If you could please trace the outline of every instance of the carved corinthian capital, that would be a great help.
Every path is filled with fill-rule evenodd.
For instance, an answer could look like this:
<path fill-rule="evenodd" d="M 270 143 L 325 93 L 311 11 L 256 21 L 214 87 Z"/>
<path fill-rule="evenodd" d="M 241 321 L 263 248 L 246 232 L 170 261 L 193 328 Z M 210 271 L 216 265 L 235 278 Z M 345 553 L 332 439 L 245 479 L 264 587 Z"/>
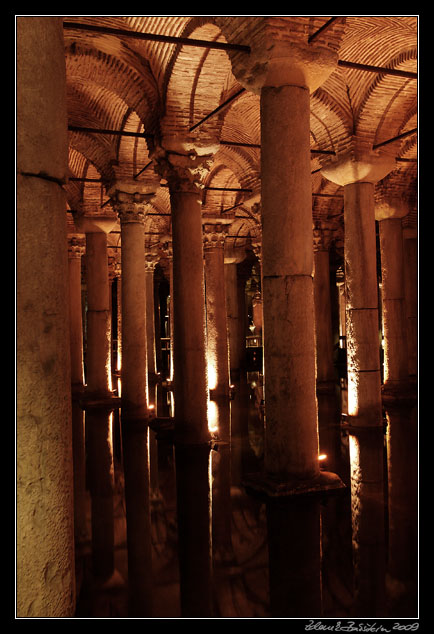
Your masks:
<path fill-rule="evenodd" d="M 206 146 L 196 147 L 194 142 L 186 140 L 182 141 L 168 138 L 163 141 L 164 145 L 157 145 L 152 155 L 155 162 L 155 169 L 162 178 L 166 179 L 172 191 L 177 192 L 198 193 L 203 189 L 205 179 L 209 172 L 211 167 L 214 155 L 218 148 L 218 144 L 207 144 Z"/>

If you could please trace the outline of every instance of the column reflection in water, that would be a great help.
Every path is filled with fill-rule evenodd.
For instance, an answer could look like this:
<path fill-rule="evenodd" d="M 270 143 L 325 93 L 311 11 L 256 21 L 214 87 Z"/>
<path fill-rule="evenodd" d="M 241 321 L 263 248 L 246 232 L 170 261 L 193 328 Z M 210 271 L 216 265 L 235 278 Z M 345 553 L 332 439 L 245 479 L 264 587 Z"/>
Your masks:
<path fill-rule="evenodd" d="M 248 386 L 245 373 L 242 372 L 240 377 L 233 382 L 234 387 L 233 390 L 234 396 L 231 402 L 231 461 L 232 483 L 235 486 L 240 486 L 243 473 L 245 472 L 245 457 L 248 447 L 248 411 L 249 399 Z"/>
<path fill-rule="evenodd" d="M 86 428 L 88 459 L 87 463 L 88 477 L 88 483 L 91 501 L 92 562 L 94 575 L 99 578 L 108 579 L 114 571 L 114 478 L 112 436 L 112 413 L 106 409 L 94 407 L 86 409 Z"/>
<path fill-rule="evenodd" d="M 321 520 L 320 497 L 316 495 L 304 496 L 289 498 L 268 498 L 266 505 L 268 537 L 270 609 L 271 617 L 320 617 L 322 612 L 321 563 Z"/>
<path fill-rule="evenodd" d="M 351 496 L 354 590 L 353 617 L 385 616 L 385 500 L 384 477 L 384 435 L 382 427 L 366 429 L 351 430 L 349 435 L 351 482 Z"/>
<path fill-rule="evenodd" d="M 181 613 L 181 617 L 212 617 L 212 501 L 210 453 L 211 449 L 209 444 L 186 445 L 175 444 L 177 502 L 178 544 Z"/>
<path fill-rule="evenodd" d="M 388 470 L 388 546 L 387 589 L 389 613 L 397 616 L 410 617 L 417 615 L 418 536 L 418 472 L 417 431 L 417 408 L 415 404 L 402 403 L 397 406 L 386 406 Z"/>
<path fill-rule="evenodd" d="M 129 419 L 125 416 L 121 423 L 125 482 L 131 485 L 125 486 L 128 556 L 128 578 L 130 609 L 131 616 L 142 617 L 148 617 L 152 615 L 152 565 L 151 542 L 150 487 L 149 448 L 149 429 L 146 421 Z"/>

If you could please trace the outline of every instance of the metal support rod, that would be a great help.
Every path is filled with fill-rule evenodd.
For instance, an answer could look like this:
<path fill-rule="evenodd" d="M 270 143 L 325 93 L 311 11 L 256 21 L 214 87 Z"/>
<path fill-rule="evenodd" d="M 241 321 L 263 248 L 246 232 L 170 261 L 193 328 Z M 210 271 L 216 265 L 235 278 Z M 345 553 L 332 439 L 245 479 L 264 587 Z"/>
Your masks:
<path fill-rule="evenodd" d="M 92 25 L 73 22 L 63 22 L 63 29 L 74 29 L 90 31 L 122 37 L 127 37 L 141 40 L 145 40 L 204 48 L 208 48 L 224 50 L 232 50 L 241 51 L 246 53 L 250 53 L 250 47 L 245 45 L 234 44 L 223 42 L 208 41 L 189 38 L 156 34 L 125 30 L 96 25 Z"/>
<path fill-rule="evenodd" d="M 155 136 L 151 133 L 139 132 L 134 132 L 118 130 L 85 127 L 70 125 L 68 125 L 68 130 L 72 131 L 85 132 L 100 134 L 107 134 L 111 135 L 124 136 L 144 138 L 152 138 Z"/>
<path fill-rule="evenodd" d="M 207 120 L 215 115 L 220 112 L 236 99 L 239 96 L 247 90 L 243 88 L 230 97 L 224 102 L 198 122 L 191 127 L 190 126 L 189 132 L 193 131 Z"/>
<path fill-rule="evenodd" d="M 409 131 L 403 133 L 397 136 L 382 142 L 373 146 L 373 149 L 378 149 L 376 148 L 382 147 L 398 140 L 400 140 L 417 132 L 417 128 L 416 128 Z"/>
<path fill-rule="evenodd" d="M 338 66 L 353 69 L 390 75 L 412 79 L 417 79 L 417 73 L 395 69 L 381 67 L 370 65 L 355 63 L 349 61 L 343 60 L 338 60 Z"/>
<path fill-rule="evenodd" d="M 308 38 L 308 42 L 309 44 L 318 36 L 322 33 L 330 28 L 336 20 L 337 21 L 341 17 L 343 16 L 336 16 L 338 17 L 333 17 L 328 20 L 327 22 Z"/>
<path fill-rule="evenodd" d="M 135 179 L 140 175 L 151 165 L 152 165 L 153 161 L 152 160 L 147 164 L 135 175 L 132 177 Z"/>

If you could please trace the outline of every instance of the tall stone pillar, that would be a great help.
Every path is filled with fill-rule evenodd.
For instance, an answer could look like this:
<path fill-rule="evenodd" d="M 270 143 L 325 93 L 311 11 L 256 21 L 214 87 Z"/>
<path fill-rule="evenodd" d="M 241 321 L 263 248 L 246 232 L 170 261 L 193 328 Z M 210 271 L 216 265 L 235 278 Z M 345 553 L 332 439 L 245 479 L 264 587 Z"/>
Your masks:
<path fill-rule="evenodd" d="M 380 361 L 379 350 L 378 303 L 374 195 L 374 183 L 385 177 L 394 167 L 394 160 L 387 156 L 361 154 L 357 157 L 344 157 L 322 169 L 323 175 L 331 181 L 344 187 L 345 241 L 346 314 L 348 382 L 348 414 L 352 426 L 382 426 Z"/>
<path fill-rule="evenodd" d="M 168 181 L 172 213 L 173 279 L 173 299 L 176 315 L 174 322 L 174 355 L 175 435 L 180 442 L 191 444 L 209 442 L 210 438 L 207 415 L 208 401 L 208 391 L 206 353 L 206 330 L 202 224 L 200 190 L 214 151 L 210 155 L 208 147 L 200 155 L 189 142 L 182 143 L 168 138 L 165 142 L 165 149 L 157 148 L 154 154 L 158 172 Z"/>
<path fill-rule="evenodd" d="M 232 383 L 238 382 L 240 377 L 241 357 L 243 348 L 245 348 L 245 340 L 240 342 L 240 335 L 245 333 L 241 333 L 240 321 L 244 321 L 241 315 L 241 311 L 245 309 L 244 302 L 241 306 L 239 300 L 238 284 L 237 265 L 245 259 L 245 249 L 238 249 L 230 248 L 225 245 L 225 253 L 224 257 L 225 265 L 225 281 L 226 297 L 229 351 L 230 379 Z"/>
<path fill-rule="evenodd" d="M 330 273 L 329 252 L 331 233 L 330 228 L 317 226 L 314 230 L 314 294 L 315 316 L 317 384 L 317 392 L 320 452 L 325 457 L 327 468 L 336 472 L 340 472 L 339 458 L 340 454 L 340 410 L 337 398 L 337 379 L 333 361 L 333 342 L 330 282 Z"/>
<path fill-rule="evenodd" d="M 219 439 L 229 442 L 230 438 L 229 375 L 229 358 L 226 301 L 224 261 L 224 243 L 229 224 L 234 220 L 230 218 L 212 218 L 206 215 L 203 219 L 206 299 L 207 343 L 207 358 L 208 384 L 211 400 L 209 413 L 210 417 L 215 417 L 216 421 L 210 419 L 210 424 L 215 424 L 212 429 L 217 435 Z"/>
<path fill-rule="evenodd" d="M 408 208 L 403 198 L 393 199 L 389 197 L 384 198 L 375 205 L 376 218 L 379 222 L 381 269 L 382 273 L 382 312 L 384 347 L 384 384 L 385 389 L 396 387 L 408 380 L 409 373 L 405 307 L 402 219 L 408 212 Z"/>
<path fill-rule="evenodd" d="M 148 617 L 152 615 L 152 568 L 150 498 L 149 441 L 148 381 L 147 356 L 146 303 L 145 256 L 144 222 L 147 204 L 155 193 L 156 186 L 120 180 L 114 183 L 109 190 L 113 205 L 119 216 L 121 227 L 122 257 L 122 399 L 121 421 L 127 530 L 128 564 L 128 581 L 131 616 Z"/>
<path fill-rule="evenodd" d="M 86 209 L 74 217 L 76 229 L 86 235 L 87 330 L 86 363 L 86 388 L 81 404 L 85 411 L 85 419 L 87 443 L 87 465 L 91 503 L 92 557 L 93 574 L 99 583 L 104 583 L 114 574 L 114 477 L 112 423 L 112 410 L 119 406 L 119 399 L 115 398 L 112 391 L 111 362 L 111 325 L 107 238 L 116 221 L 114 214 L 102 214 L 96 210 Z"/>
<path fill-rule="evenodd" d="M 394 160 L 387 156 L 359 152 L 350 157 L 343 157 L 322 170 L 325 177 L 344 187 L 345 240 L 346 328 L 348 379 L 348 412 L 349 426 L 354 574 L 355 582 L 355 609 L 360 617 L 370 614 L 377 616 L 384 615 L 385 589 L 385 502 L 384 479 L 384 441 L 381 391 L 378 304 L 374 195 L 374 183 L 385 177 L 394 168 Z"/>
<path fill-rule="evenodd" d="M 418 248 L 417 229 L 410 227 L 405 227 L 403 231 L 404 280 L 407 329 L 408 355 L 409 363 L 409 375 L 416 378 L 418 365 L 418 358 L 417 354 L 418 348 Z"/>
<path fill-rule="evenodd" d="M 75 537 L 76 544 L 80 544 L 87 540 L 86 513 L 86 503 L 87 495 L 86 491 L 85 442 L 84 413 L 79 401 L 84 391 L 83 354 L 83 333 L 81 295 L 81 264 L 85 249 L 85 240 L 79 237 L 74 236 L 68 239 L 69 287 L 70 341 L 71 365 L 72 403 L 72 431 L 74 475 L 74 515 Z"/>
<path fill-rule="evenodd" d="M 156 351 L 155 313 L 154 300 L 154 274 L 157 261 L 156 256 L 151 253 L 147 253 L 145 257 L 145 271 L 146 293 L 146 320 L 147 342 L 147 358 L 148 374 L 149 396 L 149 404 L 150 408 L 156 410 L 156 393 L 158 378 L 157 372 Z"/>
<path fill-rule="evenodd" d="M 202 216 L 200 189 L 216 147 L 196 148 L 187 141 L 181 143 L 167 137 L 163 143 L 164 148 L 156 148 L 154 155 L 159 173 L 168 180 L 172 215 L 173 275 L 173 299 L 175 311 L 174 330 L 175 453 L 176 473 L 181 613 L 182 617 L 211 617 L 213 612 L 212 595 L 211 486 L 209 475 L 211 436 L 208 425 L 208 405 L 209 401 L 206 356 L 205 286 L 204 281 Z"/>
<path fill-rule="evenodd" d="M 17 346 L 16 353 L 17 375 L 16 461 L 17 467 L 16 530 L 16 571 L 17 597 L 16 608 L 18 617 L 72 617 L 75 609 L 72 436 L 71 427 L 71 387 L 68 294 L 67 230 L 65 193 L 62 186 L 66 181 L 68 156 L 65 66 L 62 17 L 20 17 L 16 19 L 17 66 L 17 261 Z"/>

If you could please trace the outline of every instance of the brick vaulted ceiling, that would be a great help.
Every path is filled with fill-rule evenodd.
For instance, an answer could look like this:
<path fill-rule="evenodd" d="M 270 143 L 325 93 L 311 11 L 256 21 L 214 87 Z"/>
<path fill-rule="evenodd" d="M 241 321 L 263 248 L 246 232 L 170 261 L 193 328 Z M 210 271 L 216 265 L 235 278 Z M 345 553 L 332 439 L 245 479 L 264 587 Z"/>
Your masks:
<path fill-rule="evenodd" d="M 233 96 L 229 105 L 195 129 L 194 136 L 199 139 L 216 138 L 221 142 L 203 192 L 203 212 L 218 214 L 235 207 L 237 219 L 230 229 L 235 243 L 249 235 L 254 239 L 260 235 L 260 124 L 259 96 L 242 88 L 233 74 L 228 51 L 131 37 L 106 32 L 111 29 L 209 41 L 227 42 L 221 28 L 222 16 L 74 16 L 64 18 L 64 31 L 67 79 L 68 123 L 70 127 L 140 132 L 158 137 L 162 132 L 187 135 L 192 127 Z M 410 212 L 403 222 L 411 226 L 417 226 L 417 134 L 409 132 L 417 128 L 417 81 L 410 76 L 366 71 L 366 65 L 417 73 L 418 16 L 339 16 L 323 35 L 316 33 L 331 20 L 331 16 L 276 16 L 274 28 L 288 28 L 292 35 L 306 41 L 314 34 L 338 52 L 339 62 L 334 72 L 311 96 L 311 154 L 313 223 L 328 224 L 333 229 L 337 251 L 341 249 L 343 221 L 343 190 L 321 176 L 320 168 L 331 156 L 314 151 L 333 152 L 338 155 L 348 151 L 355 136 L 371 148 L 391 139 L 400 138 L 382 147 L 396 159 L 396 169 L 376 185 L 376 198 L 390 192 L 408 200 Z M 153 137 L 123 136 L 72 129 L 69 133 L 69 181 L 66 186 L 69 211 L 88 205 L 109 205 L 106 190 L 119 165 L 123 172 L 142 180 L 151 177 L 153 169 L 150 159 Z M 170 205 L 167 187 L 159 187 L 145 229 L 149 245 L 170 232 Z M 238 16 L 233 41 L 248 45 L 248 34 L 256 29 L 263 16 Z M 104 32 L 70 28 L 70 22 L 105 28 Z M 341 61 L 364 65 L 365 70 L 344 65 Z M 114 245 L 120 237 L 114 233 L 109 238 Z"/>

